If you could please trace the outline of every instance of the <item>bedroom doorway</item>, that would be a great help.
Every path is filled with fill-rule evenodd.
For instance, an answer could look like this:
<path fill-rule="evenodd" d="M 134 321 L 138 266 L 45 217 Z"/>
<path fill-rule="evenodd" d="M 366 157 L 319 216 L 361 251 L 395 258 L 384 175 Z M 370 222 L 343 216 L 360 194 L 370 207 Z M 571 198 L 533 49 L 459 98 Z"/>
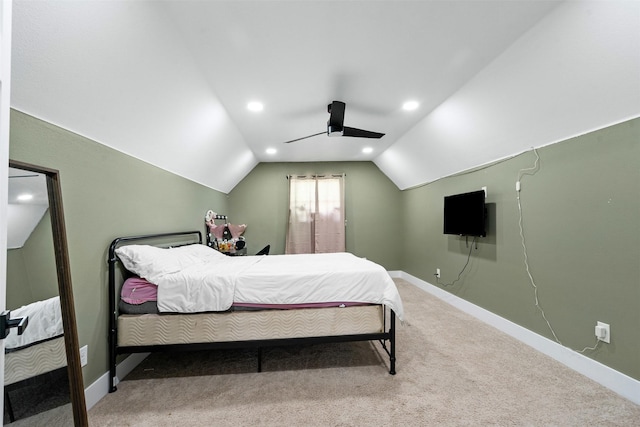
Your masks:
<path fill-rule="evenodd" d="M 332 175 L 289 176 L 289 215 L 285 250 L 285 254 L 321 253 L 344 252 L 346 247 L 345 238 L 345 216 L 344 201 L 345 195 L 344 174 Z"/>

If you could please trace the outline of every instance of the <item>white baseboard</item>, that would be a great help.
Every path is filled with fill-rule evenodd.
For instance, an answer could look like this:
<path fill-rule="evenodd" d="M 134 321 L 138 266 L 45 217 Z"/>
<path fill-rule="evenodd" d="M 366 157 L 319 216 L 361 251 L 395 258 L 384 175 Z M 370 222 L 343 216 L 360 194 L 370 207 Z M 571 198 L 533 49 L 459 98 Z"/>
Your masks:
<path fill-rule="evenodd" d="M 110 375 L 108 371 L 97 380 L 85 389 L 85 397 L 87 409 L 88 411 L 90 409 L 104 397 L 108 394 L 110 379 Z M 119 364 L 117 365 L 116 370 L 117 378 L 123 378 L 128 374 L 151 353 L 135 353 L 130 355 Z"/>
<path fill-rule="evenodd" d="M 416 277 L 402 271 L 390 271 L 389 275 L 393 278 L 401 278 L 434 296 L 465 312 L 549 356 L 570 368 L 595 381 L 636 404 L 640 405 L 640 381 L 626 375 L 542 336 L 454 295 Z"/>

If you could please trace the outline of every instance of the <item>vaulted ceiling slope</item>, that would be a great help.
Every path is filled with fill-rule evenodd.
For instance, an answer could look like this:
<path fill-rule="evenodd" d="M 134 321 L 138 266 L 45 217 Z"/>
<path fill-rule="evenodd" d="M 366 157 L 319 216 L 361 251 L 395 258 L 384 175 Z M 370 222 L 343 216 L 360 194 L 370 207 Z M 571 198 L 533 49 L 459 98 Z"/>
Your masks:
<path fill-rule="evenodd" d="M 634 1 L 360 1 L 13 1 L 12 107 L 77 133 L 227 194 L 260 161 L 345 161 L 372 160 L 402 190 L 441 177 L 640 115 L 640 2 Z M 346 102 L 345 125 L 386 133 L 378 140 L 321 135 L 286 145 L 286 141 L 326 130 L 327 104 L 334 100 Z M 265 109 L 257 114 L 246 110 L 248 101 L 262 101 Z M 419 108 L 408 113 L 400 108 L 405 100 L 419 101 Z"/>
<path fill-rule="evenodd" d="M 44 175 L 13 168 L 9 168 L 9 178 L 7 200 L 8 200 L 7 215 L 7 249 L 14 249 L 22 248 L 44 216 L 48 209 L 49 205 L 47 190 L 46 178 Z"/>

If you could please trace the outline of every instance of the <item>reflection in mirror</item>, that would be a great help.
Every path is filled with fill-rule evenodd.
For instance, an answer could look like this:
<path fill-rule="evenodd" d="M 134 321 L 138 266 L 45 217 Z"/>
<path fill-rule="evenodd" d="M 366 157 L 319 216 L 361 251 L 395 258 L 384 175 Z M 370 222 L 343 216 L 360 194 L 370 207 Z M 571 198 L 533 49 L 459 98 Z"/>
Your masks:
<path fill-rule="evenodd" d="M 22 336 L 11 330 L 5 341 L 5 405 L 4 424 L 31 418 L 30 423 L 36 426 L 36 419 L 44 424 L 49 412 L 60 406 L 67 406 L 53 412 L 65 411 L 70 425 L 72 420 L 61 314 L 58 293 L 57 278 L 45 175 L 13 168 L 9 168 L 7 251 L 7 296 L 6 305 L 13 319 L 28 316 L 29 323 Z"/>
<path fill-rule="evenodd" d="M 5 340 L 4 424 L 16 426 L 49 425 L 86 425 L 86 415 L 82 377 L 77 350 L 77 340 L 65 237 L 57 171 L 42 168 L 17 162 L 10 162 L 7 220 L 7 274 L 6 305 L 12 319 L 28 316 L 28 324 L 22 336 L 13 328 Z"/>

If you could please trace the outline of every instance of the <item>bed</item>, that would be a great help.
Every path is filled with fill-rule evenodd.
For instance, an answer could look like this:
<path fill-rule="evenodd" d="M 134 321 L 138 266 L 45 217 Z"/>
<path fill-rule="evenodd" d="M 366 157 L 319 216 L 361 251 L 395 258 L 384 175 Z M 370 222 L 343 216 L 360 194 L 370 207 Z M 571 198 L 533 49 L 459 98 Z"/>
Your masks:
<path fill-rule="evenodd" d="M 35 302 L 13 310 L 11 314 L 13 318 L 29 317 L 29 322 L 22 335 L 17 335 L 14 331 L 8 335 L 5 342 L 5 374 L 4 378 L 5 394 L 5 400 L 10 420 L 14 421 L 13 410 L 9 396 L 9 393 L 20 388 L 26 381 L 67 366 L 67 362 L 59 297 L 58 296 L 44 300 Z"/>
<path fill-rule="evenodd" d="M 258 371 L 261 370 L 261 348 L 290 344 L 356 341 L 379 341 L 389 358 L 389 374 L 395 374 L 395 335 L 396 317 L 403 319 L 402 302 L 394 283 L 382 266 L 350 254 L 284 255 L 228 257 L 203 244 L 200 231 L 181 232 L 117 238 L 109 245 L 109 348 L 110 392 L 116 391 L 116 357 L 121 354 L 144 352 L 233 348 L 258 348 Z M 123 310 L 123 282 L 132 277 L 157 286 L 157 299 L 153 308 L 140 313 Z"/>

